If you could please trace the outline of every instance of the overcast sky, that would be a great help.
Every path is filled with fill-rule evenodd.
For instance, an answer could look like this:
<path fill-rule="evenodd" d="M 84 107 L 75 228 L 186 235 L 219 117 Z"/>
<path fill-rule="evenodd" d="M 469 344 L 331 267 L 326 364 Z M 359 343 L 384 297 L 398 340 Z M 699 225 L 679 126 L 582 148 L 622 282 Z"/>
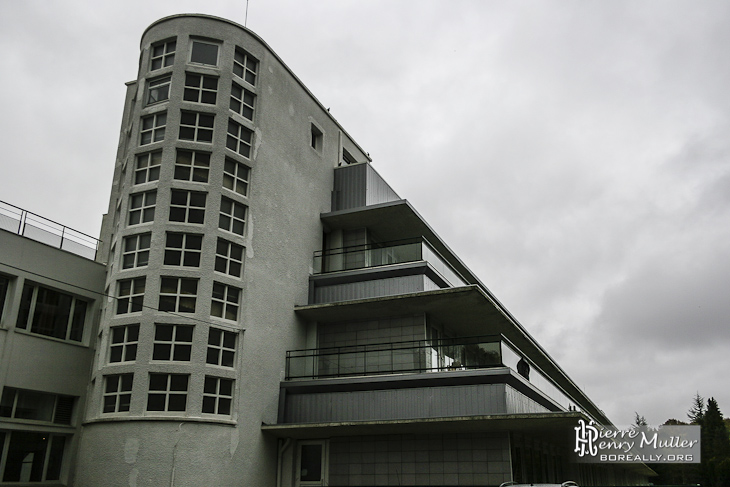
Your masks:
<path fill-rule="evenodd" d="M 375 168 L 427 221 L 616 424 L 629 424 L 637 411 L 654 425 L 673 417 L 684 421 L 694 393 L 716 397 L 725 416 L 730 416 L 730 160 L 730 3 L 723 1 L 436 1 L 250 0 L 247 22 L 279 55 L 372 157 Z M 244 24 L 246 1 L 0 1 L 0 199 L 95 236 L 108 203 L 126 82 L 136 78 L 140 38 L 147 25 L 166 15 L 190 12 L 213 14 Z"/>

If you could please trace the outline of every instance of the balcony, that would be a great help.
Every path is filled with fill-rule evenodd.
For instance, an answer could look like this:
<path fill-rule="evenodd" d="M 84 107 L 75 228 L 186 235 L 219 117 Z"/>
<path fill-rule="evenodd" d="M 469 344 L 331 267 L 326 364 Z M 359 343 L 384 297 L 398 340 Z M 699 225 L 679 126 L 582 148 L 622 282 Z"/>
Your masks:
<path fill-rule="evenodd" d="M 64 250 L 91 260 L 95 259 L 99 243 L 97 239 L 35 214 L 24 210 L 8 203 L 0 201 L 0 229 L 8 231 L 59 249 Z"/>
<path fill-rule="evenodd" d="M 335 272 L 377 268 L 391 265 L 418 262 L 427 262 L 440 276 L 446 283 L 448 288 L 469 285 L 441 256 L 426 239 L 422 238 L 413 239 L 340 248 L 315 252 L 313 266 L 315 275 L 322 275 Z"/>

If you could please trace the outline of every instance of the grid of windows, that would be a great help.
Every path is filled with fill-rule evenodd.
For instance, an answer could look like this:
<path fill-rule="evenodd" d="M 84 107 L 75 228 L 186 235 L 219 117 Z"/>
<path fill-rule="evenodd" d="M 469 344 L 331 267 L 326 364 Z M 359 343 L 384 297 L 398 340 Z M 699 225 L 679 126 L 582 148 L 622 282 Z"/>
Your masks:
<path fill-rule="evenodd" d="M 186 73 L 185 86 L 183 97 L 184 101 L 216 105 L 216 101 L 218 82 L 218 78 L 215 77 L 191 73 Z"/>
<path fill-rule="evenodd" d="M 128 225 L 135 225 L 152 221 L 154 220 L 156 200 L 156 190 L 132 194 L 130 196 Z"/>
<path fill-rule="evenodd" d="M 103 397 L 103 413 L 128 412 L 130 409 L 133 380 L 133 374 L 130 373 L 126 374 L 117 374 L 105 376 L 105 385 Z"/>
<path fill-rule="evenodd" d="M 217 66 L 218 62 L 218 46 L 219 45 L 201 41 L 195 40 L 192 43 L 190 59 L 191 63 L 207 65 L 213 66 Z"/>
<path fill-rule="evenodd" d="M 198 280 L 191 278 L 167 277 L 161 277 L 159 303 L 158 307 L 159 311 L 167 311 L 185 313 L 195 313 Z"/>
<path fill-rule="evenodd" d="M 185 411 L 186 407 L 189 376 L 184 374 L 149 373 L 149 389 L 147 405 L 147 411 Z"/>
<path fill-rule="evenodd" d="M 217 365 L 227 367 L 234 367 L 237 334 L 233 332 L 215 328 L 210 328 L 209 331 L 206 364 Z"/>
<path fill-rule="evenodd" d="M 3 482 L 20 482 L 24 485 L 29 482 L 58 481 L 60 476 L 66 441 L 66 437 L 62 435 L 51 434 L 47 432 L 13 431 L 0 432 L 0 453 L 3 453 L 0 464 Z"/>
<path fill-rule="evenodd" d="M 255 58 L 248 53 L 242 50 L 237 48 L 235 52 L 234 58 L 233 73 L 252 85 L 256 85 L 256 78 L 258 62 Z"/>
<path fill-rule="evenodd" d="M 205 378 L 203 395 L 202 412 L 206 413 L 226 415 L 230 415 L 232 402 L 234 381 L 229 379 L 207 376 Z"/>
<path fill-rule="evenodd" d="M 127 279 L 118 281 L 118 288 L 117 309 L 116 314 L 123 314 L 142 311 L 145 289 L 146 279 L 144 276 L 132 279 Z"/>
<path fill-rule="evenodd" d="M 211 154 L 206 152 L 194 151 L 177 149 L 174 173 L 174 179 L 179 180 L 208 183 L 208 180 Z"/>
<path fill-rule="evenodd" d="M 170 40 L 170 41 L 159 43 L 152 46 L 151 59 L 151 70 L 155 70 L 172 65 L 174 61 L 174 57 L 176 48 L 176 40 Z"/>
<path fill-rule="evenodd" d="M 230 104 L 230 109 L 236 113 L 250 120 L 253 120 L 255 98 L 255 94 L 234 82 L 232 84 Z"/>
<path fill-rule="evenodd" d="M 144 233 L 125 237 L 124 240 L 122 262 L 122 268 L 125 269 L 147 266 L 149 261 L 149 252 L 151 241 L 151 233 Z"/>
<path fill-rule="evenodd" d="M 179 139 L 193 141 L 211 143 L 213 138 L 214 115 L 205 113 L 186 111 L 181 111 L 181 116 L 179 132 Z"/>
<path fill-rule="evenodd" d="M 142 118 L 142 123 L 140 135 L 140 145 L 144 145 L 163 140 L 165 135 L 166 121 L 166 112 L 162 112 Z"/>
<path fill-rule="evenodd" d="M 109 363 L 128 362 L 132 362 L 136 360 L 137 351 L 139 336 L 139 324 L 129 324 L 131 325 L 117 326 L 110 328 L 110 348 Z"/>
<path fill-rule="evenodd" d="M 162 151 L 157 151 L 149 153 L 141 154 L 136 157 L 135 180 L 134 184 L 141 184 L 159 180 Z"/>
<path fill-rule="evenodd" d="M 250 169 L 245 165 L 226 157 L 224 168 L 223 181 L 223 187 L 239 193 L 240 195 L 247 196 Z"/>
<path fill-rule="evenodd" d="M 246 206 L 231 199 L 226 197 L 221 197 L 221 206 L 219 220 L 219 228 L 240 235 L 244 235 L 245 229 L 245 223 L 247 208 Z"/>
<path fill-rule="evenodd" d="M 4 387 L 0 404 L 0 417 L 48 422 L 59 424 L 70 425 L 72 420 L 75 397 L 50 393 Z"/>
<path fill-rule="evenodd" d="M 169 214 L 169 221 L 176 222 L 182 222 L 200 224 L 204 224 L 206 197 L 206 193 L 193 191 L 171 189 L 171 200 Z"/>
<path fill-rule="evenodd" d="M 215 269 L 216 271 L 240 278 L 241 276 L 243 264 L 243 248 L 242 246 L 218 237 L 216 250 Z"/>
<path fill-rule="evenodd" d="M 190 361 L 193 337 L 193 332 L 194 326 L 190 325 L 156 324 L 153 351 L 153 360 L 172 361 Z"/>
<path fill-rule="evenodd" d="M 253 137 L 253 131 L 230 119 L 229 118 L 226 146 L 229 149 L 245 157 L 250 157 Z"/>
<path fill-rule="evenodd" d="M 30 327 L 30 332 L 51 337 L 78 342 L 82 341 L 87 308 L 87 302 L 65 293 L 29 283 L 25 283 L 23 289 L 17 323 L 17 328 L 26 330 Z"/>
<path fill-rule="evenodd" d="M 211 315 L 233 321 L 237 320 L 241 292 L 238 288 L 220 283 L 214 282 L 213 286 L 211 308 Z"/>
<path fill-rule="evenodd" d="M 166 240 L 164 260 L 164 264 L 172 266 L 199 267 L 202 248 L 202 240 L 203 236 L 199 234 L 168 232 L 166 235 Z"/>
<path fill-rule="evenodd" d="M 148 80 L 147 91 L 147 97 L 146 104 L 149 105 L 168 100 L 171 81 L 171 75 L 167 75 L 153 80 Z"/>

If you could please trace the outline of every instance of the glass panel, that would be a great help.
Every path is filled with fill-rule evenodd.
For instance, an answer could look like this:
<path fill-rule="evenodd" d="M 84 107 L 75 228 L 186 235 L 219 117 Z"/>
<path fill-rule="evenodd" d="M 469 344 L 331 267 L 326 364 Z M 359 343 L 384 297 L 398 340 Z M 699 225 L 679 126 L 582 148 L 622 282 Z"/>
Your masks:
<path fill-rule="evenodd" d="M 319 444 L 307 444 L 301 445 L 300 456 L 300 477 L 301 481 L 320 481 L 322 475 L 323 445 Z"/>
<path fill-rule="evenodd" d="M 217 65 L 218 51 L 218 47 L 217 45 L 194 41 L 192 47 L 191 62 L 196 63 L 210 65 L 214 66 Z"/>

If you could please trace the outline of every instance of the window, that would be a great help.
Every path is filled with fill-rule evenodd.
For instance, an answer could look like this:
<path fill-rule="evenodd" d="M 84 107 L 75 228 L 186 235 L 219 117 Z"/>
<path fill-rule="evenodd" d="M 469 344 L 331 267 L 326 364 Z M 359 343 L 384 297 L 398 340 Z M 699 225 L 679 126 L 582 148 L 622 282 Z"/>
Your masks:
<path fill-rule="evenodd" d="M 239 124 L 231 119 L 229 119 L 228 126 L 228 132 L 226 146 L 229 149 L 245 157 L 250 157 L 253 135 L 253 131 Z"/>
<path fill-rule="evenodd" d="M 166 240 L 164 261 L 164 265 L 194 267 L 199 267 L 202 247 L 202 235 L 185 233 L 168 232 L 166 235 Z"/>
<path fill-rule="evenodd" d="M 201 74 L 186 73 L 185 86 L 183 97 L 184 101 L 216 105 L 216 99 L 218 83 L 218 78 L 211 76 L 199 75 Z"/>
<path fill-rule="evenodd" d="M 25 283 L 23 290 L 17 324 L 18 328 L 27 330 L 30 323 L 30 332 L 51 337 L 78 342 L 82 341 L 87 308 L 87 302 L 65 293 L 32 284 Z"/>
<path fill-rule="evenodd" d="M 190 361 L 194 326 L 186 325 L 155 324 L 155 335 L 153 351 L 153 360 L 171 361 Z"/>
<path fill-rule="evenodd" d="M 188 387 L 189 376 L 182 374 L 173 374 L 151 373 L 149 377 L 149 389 L 147 407 L 147 411 L 185 411 Z"/>
<path fill-rule="evenodd" d="M 215 328 L 210 328 L 209 333 L 206 364 L 217 365 L 227 367 L 234 367 L 234 363 L 236 346 L 236 333 Z"/>
<path fill-rule="evenodd" d="M 202 411 L 204 413 L 227 415 L 231 415 L 231 409 L 234 380 L 207 376 L 206 375 L 204 385 Z"/>
<path fill-rule="evenodd" d="M 204 223 L 206 197 L 206 193 L 201 192 L 173 189 L 171 192 L 171 200 L 169 214 L 169 221 L 176 222 L 182 222 L 200 224 Z"/>
<path fill-rule="evenodd" d="M 236 277 L 240 278 L 243 265 L 243 246 L 233 243 L 218 237 L 216 250 L 215 269 L 216 271 Z"/>
<path fill-rule="evenodd" d="M 116 314 L 123 314 L 142 311 L 145 289 L 146 277 L 138 277 L 138 278 L 122 280 L 118 281 L 118 288 L 117 309 Z"/>
<path fill-rule="evenodd" d="M 0 402 L 0 417 L 47 422 L 56 424 L 71 425 L 75 397 L 63 395 L 4 387 Z"/>
<path fill-rule="evenodd" d="M 133 373 L 126 374 L 105 375 L 105 386 L 103 396 L 103 413 L 128 412 L 130 409 L 133 380 Z"/>
<path fill-rule="evenodd" d="M 219 219 L 219 228 L 240 235 L 244 235 L 246 213 L 247 207 L 242 204 L 225 197 L 221 197 L 221 207 Z"/>
<path fill-rule="evenodd" d="M 324 465 L 325 459 L 325 442 L 320 440 L 298 442 L 298 477 L 300 481 L 300 485 L 322 485 L 325 471 Z"/>
<path fill-rule="evenodd" d="M 200 64 L 212 66 L 217 66 L 218 62 L 218 45 L 216 44 L 194 40 L 192 43 L 190 62 L 196 64 Z"/>
<path fill-rule="evenodd" d="M 226 158 L 224 168 L 223 183 L 223 187 L 239 193 L 240 195 L 247 196 L 249 176 L 250 171 L 248 167 L 229 158 Z"/>
<path fill-rule="evenodd" d="M 256 85 L 256 77 L 258 61 L 248 53 L 242 50 L 237 48 L 235 52 L 234 59 L 233 73 L 252 85 Z"/>
<path fill-rule="evenodd" d="M 236 82 L 232 83 L 230 105 L 230 109 L 236 113 L 250 120 L 253 120 L 255 94 L 252 92 L 240 86 Z"/>
<path fill-rule="evenodd" d="M 171 81 L 171 74 L 163 77 L 148 81 L 147 90 L 147 97 L 146 104 L 149 105 L 168 100 Z"/>
<path fill-rule="evenodd" d="M 216 282 L 214 282 L 212 294 L 211 315 L 233 321 L 237 320 L 240 297 L 240 289 L 227 285 Z"/>
<path fill-rule="evenodd" d="M 311 124 L 311 147 L 318 151 L 321 151 L 323 143 L 323 132 L 317 127 L 313 124 Z"/>
<path fill-rule="evenodd" d="M 166 117 L 166 112 L 161 112 L 156 114 L 148 116 L 142 118 L 142 123 L 140 137 L 140 145 L 144 145 L 163 140 L 165 135 Z"/>
<path fill-rule="evenodd" d="M 214 115 L 196 112 L 185 111 L 181 111 L 181 118 L 179 132 L 179 139 L 193 141 L 211 143 L 213 138 Z"/>
<path fill-rule="evenodd" d="M 138 155 L 136 159 L 135 178 L 135 185 L 159 180 L 162 151 L 152 152 Z"/>
<path fill-rule="evenodd" d="M 355 158 L 350 154 L 350 152 L 343 148 L 342 151 L 342 159 L 340 165 L 346 165 L 355 164 L 356 162 Z"/>
<path fill-rule="evenodd" d="M 149 252 L 151 240 L 151 233 L 145 233 L 129 236 L 124 238 L 124 242 L 122 260 L 122 268 L 125 269 L 147 266 L 149 261 Z"/>
<path fill-rule="evenodd" d="M 156 190 L 155 190 L 145 192 L 130 194 L 130 203 L 128 225 L 130 226 L 153 221 L 154 220 L 156 200 Z"/>
<path fill-rule="evenodd" d="M 162 277 L 161 281 L 158 311 L 168 311 L 184 313 L 194 313 L 195 311 L 198 280 L 190 278 Z"/>
<path fill-rule="evenodd" d="M 0 321 L 2 320 L 3 312 L 6 298 L 9 287 L 9 278 L 0 275 Z"/>
<path fill-rule="evenodd" d="M 14 431 L 10 432 L 0 432 L 0 453 L 6 452 L 2 463 L 3 482 L 38 482 L 59 480 L 61 471 L 66 440 L 65 436 L 43 432 Z"/>
<path fill-rule="evenodd" d="M 176 41 L 174 40 L 159 43 L 152 46 L 151 59 L 151 71 L 172 65 L 174 61 L 174 57 L 176 48 Z"/>
<path fill-rule="evenodd" d="M 110 328 L 110 348 L 109 363 L 132 362 L 136 360 L 136 356 L 138 344 L 139 330 L 139 324 L 129 324 L 131 325 L 117 326 Z"/>
<path fill-rule="evenodd" d="M 208 179 L 210 163 L 210 153 L 197 151 L 182 150 L 178 149 L 176 159 L 174 173 L 174 179 L 179 180 L 208 183 Z"/>

